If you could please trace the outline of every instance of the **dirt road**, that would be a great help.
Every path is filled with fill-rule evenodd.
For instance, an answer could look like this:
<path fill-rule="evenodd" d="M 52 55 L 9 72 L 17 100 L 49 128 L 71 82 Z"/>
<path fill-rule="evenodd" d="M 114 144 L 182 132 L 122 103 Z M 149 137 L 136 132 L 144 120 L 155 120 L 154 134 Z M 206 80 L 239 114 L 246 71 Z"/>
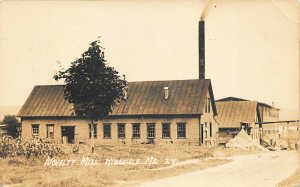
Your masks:
<path fill-rule="evenodd" d="M 204 186 L 231 187 L 235 186 L 252 187 L 254 186 L 259 187 L 273 187 L 293 173 L 299 165 L 299 154 L 294 151 L 277 151 L 275 152 L 271 152 L 259 154 L 243 156 L 232 157 L 233 161 L 227 164 L 212 168 L 197 171 L 163 179 L 147 182 L 141 184 L 142 187 L 159 186 L 165 187 L 170 186 L 193 186 L 197 187 Z"/>

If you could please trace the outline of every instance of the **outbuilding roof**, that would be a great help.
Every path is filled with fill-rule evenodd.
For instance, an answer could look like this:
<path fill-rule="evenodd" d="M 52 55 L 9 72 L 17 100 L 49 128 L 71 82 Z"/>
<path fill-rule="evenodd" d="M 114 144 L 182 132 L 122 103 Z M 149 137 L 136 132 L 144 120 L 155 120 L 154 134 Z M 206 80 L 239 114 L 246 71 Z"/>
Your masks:
<path fill-rule="evenodd" d="M 258 102 L 256 101 L 218 101 L 220 102 L 216 102 L 216 105 L 218 113 L 217 119 L 220 128 L 239 128 L 240 126 L 240 122 L 255 123 L 255 120 L 257 112 L 257 106 Z"/>
<path fill-rule="evenodd" d="M 200 80 L 197 79 L 193 80 L 179 80 L 157 81 L 128 82 L 128 90 L 127 99 L 114 107 L 113 112 L 109 115 L 113 116 L 130 115 L 185 115 L 202 114 L 205 104 L 205 99 L 208 92 L 211 98 L 214 115 L 218 114 L 215 106 L 211 83 L 210 79 L 204 79 Z M 17 115 L 23 117 L 55 117 L 74 116 L 73 111 L 73 105 L 64 99 L 64 85 L 44 85 L 40 86 L 35 86 L 25 103 Z M 164 87 L 168 87 L 169 91 L 169 95 L 168 99 L 164 99 Z"/>
<path fill-rule="evenodd" d="M 220 99 L 216 100 L 216 102 L 232 101 L 251 101 L 249 100 L 248 100 L 240 98 L 229 96 L 231 97 L 227 97 Z M 280 109 L 265 103 L 259 102 L 258 101 L 258 105 L 261 106 L 262 106 L 275 109 L 277 110 L 281 110 Z"/>

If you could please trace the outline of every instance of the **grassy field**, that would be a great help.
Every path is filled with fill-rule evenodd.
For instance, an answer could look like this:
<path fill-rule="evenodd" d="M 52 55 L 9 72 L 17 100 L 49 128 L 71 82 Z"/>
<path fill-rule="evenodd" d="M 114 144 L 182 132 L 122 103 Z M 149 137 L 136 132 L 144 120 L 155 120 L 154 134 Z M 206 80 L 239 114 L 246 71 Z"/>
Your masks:
<path fill-rule="evenodd" d="M 299 187 L 300 185 L 300 168 L 298 168 L 291 176 L 278 184 L 278 187 Z"/>
<path fill-rule="evenodd" d="M 27 159 L 22 157 L 16 157 L 0 159 L 0 184 L 3 185 L 19 184 L 21 186 L 131 186 L 147 180 L 177 175 L 187 172 L 215 166 L 229 162 L 228 160 L 220 159 L 208 160 L 175 166 L 182 161 L 194 159 L 204 159 L 213 156 L 214 151 L 221 151 L 217 148 L 198 146 L 172 146 L 168 147 L 164 146 L 146 145 L 124 146 L 97 146 L 94 154 L 90 154 L 90 148 L 86 145 L 80 145 L 79 154 L 67 154 L 58 158 L 54 157 L 55 161 L 65 161 L 63 166 L 54 165 L 58 162 L 46 162 L 50 165 L 44 165 L 47 158 L 45 157 Z M 70 152 L 71 147 L 69 145 L 62 147 L 66 152 Z M 66 160 L 74 160 L 73 164 L 67 164 Z M 232 154 L 227 149 L 226 154 Z M 82 164 L 82 158 L 85 161 Z M 173 164 L 173 168 L 166 168 L 172 166 Z"/>

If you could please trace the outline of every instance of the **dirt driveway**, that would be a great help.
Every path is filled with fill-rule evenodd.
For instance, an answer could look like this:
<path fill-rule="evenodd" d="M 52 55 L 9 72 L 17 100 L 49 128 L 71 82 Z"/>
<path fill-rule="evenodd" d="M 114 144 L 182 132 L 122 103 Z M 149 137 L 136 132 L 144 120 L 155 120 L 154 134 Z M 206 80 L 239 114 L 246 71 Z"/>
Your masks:
<path fill-rule="evenodd" d="M 193 186 L 197 187 L 201 186 L 234 187 L 232 186 L 254 187 L 252 186 L 261 187 L 273 187 L 293 173 L 299 165 L 299 154 L 294 151 L 278 151 L 274 152 L 270 152 L 252 155 L 232 157 L 233 161 L 227 164 L 212 168 L 197 171 L 163 179 L 147 182 L 141 184 L 142 187 L 159 186 L 165 187 L 170 186 Z"/>

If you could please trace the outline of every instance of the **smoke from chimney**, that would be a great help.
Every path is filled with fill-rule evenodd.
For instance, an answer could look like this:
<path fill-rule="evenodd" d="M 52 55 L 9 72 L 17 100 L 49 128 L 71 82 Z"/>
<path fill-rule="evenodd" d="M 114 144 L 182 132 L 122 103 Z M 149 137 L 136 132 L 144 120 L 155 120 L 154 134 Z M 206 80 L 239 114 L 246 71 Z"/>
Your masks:
<path fill-rule="evenodd" d="M 204 20 L 208 13 L 208 11 L 213 1 L 214 0 L 210 0 L 208 4 L 207 2 L 204 9 L 203 9 L 200 17 L 200 21 L 204 21 Z"/>
<path fill-rule="evenodd" d="M 202 12 L 201 16 L 200 17 L 200 21 L 204 21 L 205 18 L 208 12 L 209 6 L 206 6 Z"/>

